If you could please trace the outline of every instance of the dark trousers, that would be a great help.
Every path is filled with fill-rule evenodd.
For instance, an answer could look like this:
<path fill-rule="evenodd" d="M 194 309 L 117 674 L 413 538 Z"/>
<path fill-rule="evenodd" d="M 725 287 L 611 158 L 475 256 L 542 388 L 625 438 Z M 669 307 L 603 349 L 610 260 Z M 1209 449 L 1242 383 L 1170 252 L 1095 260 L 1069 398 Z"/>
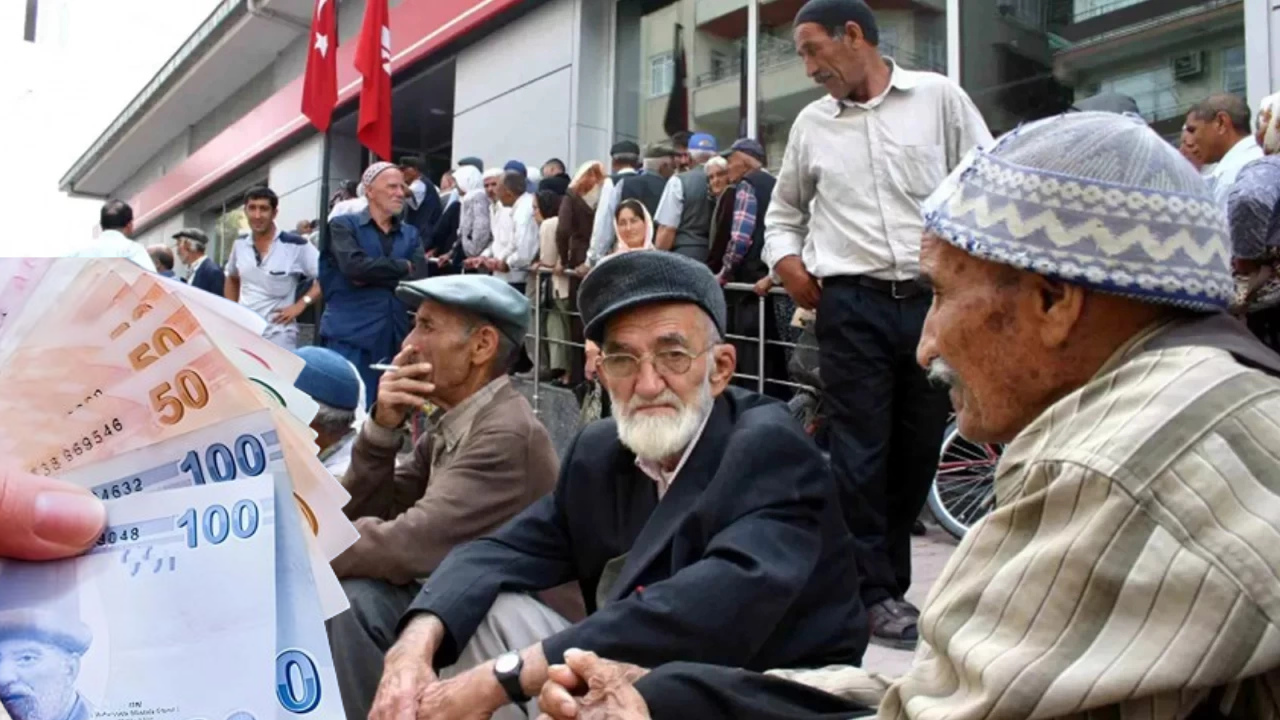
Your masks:
<path fill-rule="evenodd" d="M 382 674 L 384 656 L 397 639 L 397 629 L 405 611 L 417 595 L 420 587 L 417 583 L 403 586 L 395 586 L 379 580 L 364 578 L 349 578 L 341 581 L 352 607 L 331 619 L 326 624 L 340 692 L 348 720 L 367 720 Z"/>
<path fill-rule="evenodd" d="M 868 607 L 889 598 L 901 598 L 911 582 L 910 531 L 922 507 L 934 475 L 950 407 L 946 389 L 932 387 L 914 357 L 931 299 L 927 292 L 901 300 L 882 290 L 860 286 L 854 278 L 828 278 L 824 283 L 816 326 L 825 404 L 829 420 L 831 461 L 846 521 L 857 542 L 863 601 Z"/>

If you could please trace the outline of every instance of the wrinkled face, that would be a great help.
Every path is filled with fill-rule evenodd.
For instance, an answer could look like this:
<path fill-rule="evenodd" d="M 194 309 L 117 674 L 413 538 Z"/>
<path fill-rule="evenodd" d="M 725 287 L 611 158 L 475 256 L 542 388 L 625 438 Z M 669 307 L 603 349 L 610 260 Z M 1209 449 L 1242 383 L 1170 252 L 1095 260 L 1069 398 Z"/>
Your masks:
<path fill-rule="evenodd" d="M 643 247 L 646 237 L 646 224 L 643 218 L 638 215 L 632 207 L 624 207 L 619 210 L 616 220 L 618 235 L 625 245 L 633 249 Z"/>
<path fill-rule="evenodd" d="M 732 345 L 712 344 L 708 318 L 701 309 L 691 303 L 669 303 L 636 308 L 611 319 L 606 329 L 600 368 L 611 399 L 621 441 L 639 457 L 655 461 L 666 460 L 681 453 L 697 433 L 705 417 L 710 413 L 714 398 L 722 392 L 732 376 L 737 356 Z"/>
<path fill-rule="evenodd" d="M 845 32 L 835 37 L 830 36 L 826 29 L 817 23 L 803 23 L 796 26 L 793 34 L 798 56 L 804 61 L 806 73 L 814 82 L 824 87 L 831 96 L 837 99 L 845 99 L 857 88 L 865 83 L 868 69 L 859 49 L 866 41 L 859 26 L 855 23 L 846 23 Z"/>
<path fill-rule="evenodd" d="M 54 645 L 27 639 L 0 639 L 0 700 L 15 720 L 60 720 L 76 695 L 74 686 L 79 670 L 78 657 Z"/>
<path fill-rule="evenodd" d="M 924 235 L 920 256 L 922 276 L 932 283 L 933 297 L 917 351 L 917 361 L 930 371 L 931 379 L 950 385 L 950 396 L 961 434 L 975 442 L 1008 442 L 1039 412 L 1042 395 L 1038 388 L 1041 370 L 1045 365 L 1033 320 L 1024 320 L 1020 311 L 1025 300 L 1017 271 L 975 258 L 931 234 Z"/>
<path fill-rule="evenodd" d="M 366 189 L 366 196 L 371 207 L 376 207 L 382 212 L 390 216 L 398 215 L 403 208 L 405 195 L 408 190 L 404 176 L 399 169 L 391 168 L 378 174 Z"/>
<path fill-rule="evenodd" d="M 1225 113 L 1219 113 L 1214 117 L 1207 120 L 1200 118 L 1192 111 L 1187 115 L 1183 130 L 1183 142 L 1191 142 L 1202 162 L 1207 164 L 1219 162 L 1231 146 L 1228 121 Z"/>
<path fill-rule="evenodd" d="M 498 177 L 490 177 L 483 180 L 484 189 L 490 201 L 495 202 L 498 198 L 497 194 L 500 183 Z"/>
<path fill-rule="evenodd" d="M 728 181 L 732 183 L 736 183 L 742 180 L 745 175 L 750 172 L 751 168 L 749 156 L 744 153 L 740 152 L 734 152 L 727 158 L 727 165 Z"/>
<path fill-rule="evenodd" d="M 726 189 L 729 183 L 729 175 L 727 167 L 721 165 L 718 163 L 714 165 L 707 165 L 706 170 L 711 190 L 712 196 L 717 196 Z"/>
<path fill-rule="evenodd" d="M 266 199 L 251 199 L 245 203 L 245 212 L 248 223 L 253 233 L 260 235 L 268 233 L 272 229 L 277 213 L 277 209 L 272 207 L 270 201 Z"/>
<path fill-rule="evenodd" d="M 422 302 L 414 315 L 414 325 L 402 345 L 415 351 L 419 362 L 429 362 L 433 367 L 430 381 L 436 385 L 436 396 L 450 397 L 452 391 L 464 385 L 475 371 L 477 364 L 486 364 L 496 346 L 497 334 L 491 326 L 476 325 L 465 315 L 447 306 L 428 300 Z"/>

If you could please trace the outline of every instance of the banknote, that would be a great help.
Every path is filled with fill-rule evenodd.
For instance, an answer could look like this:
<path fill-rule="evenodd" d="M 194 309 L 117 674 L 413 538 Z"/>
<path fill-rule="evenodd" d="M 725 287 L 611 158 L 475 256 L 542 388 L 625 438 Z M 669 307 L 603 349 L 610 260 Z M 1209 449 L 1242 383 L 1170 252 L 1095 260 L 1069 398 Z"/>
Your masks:
<path fill-rule="evenodd" d="M 239 481 L 144 494 L 108 505 L 108 526 L 89 553 L 71 560 L 43 563 L 0 562 L 0 666 L 6 670 L 0 701 L 14 720 L 258 720 L 278 715 L 275 614 L 262 609 L 275 607 L 276 516 L 272 475 L 265 474 Z"/>
<path fill-rule="evenodd" d="M 122 500 L 145 493 L 234 481 L 271 472 L 288 481 L 288 466 L 271 411 L 261 410 L 129 452 L 106 461 L 69 470 L 57 476 L 85 488 L 106 501 Z M 348 608 L 346 595 L 333 577 L 328 558 L 321 552 L 318 538 L 321 525 L 340 525 L 351 529 L 345 533 L 354 542 L 354 529 L 337 508 L 323 504 L 314 508 L 290 486 L 288 497 L 295 508 L 290 517 L 297 520 L 301 552 L 288 556 L 289 563 L 306 562 L 310 569 L 305 589 L 291 584 L 282 592 L 300 596 L 319 592 L 319 603 L 324 620 Z"/>

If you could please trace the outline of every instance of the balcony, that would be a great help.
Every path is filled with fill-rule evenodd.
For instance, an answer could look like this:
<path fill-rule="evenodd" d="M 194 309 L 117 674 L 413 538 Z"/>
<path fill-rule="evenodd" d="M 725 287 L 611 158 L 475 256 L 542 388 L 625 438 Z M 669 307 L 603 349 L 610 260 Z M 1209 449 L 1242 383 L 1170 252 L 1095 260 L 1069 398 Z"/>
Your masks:
<path fill-rule="evenodd" d="M 695 22 L 699 31 L 728 39 L 743 38 L 747 31 L 747 0 L 697 0 L 695 11 Z M 789 26 L 805 0 L 760 0 L 760 26 L 767 28 Z M 873 0 L 868 3 L 874 10 L 914 10 L 942 14 L 946 9 L 946 0 Z"/>
<path fill-rule="evenodd" d="M 1068 43 L 1054 55 L 1055 71 L 1069 76 L 1076 71 L 1098 68 L 1142 54 L 1171 53 L 1180 48 L 1195 47 L 1201 37 L 1214 33 L 1242 29 L 1244 20 L 1242 0 L 1171 0 L 1130 4 L 1117 0 L 1118 9 L 1101 15 L 1092 15 L 1079 22 L 1061 28 L 1057 34 Z"/>
<path fill-rule="evenodd" d="M 758 39 L 759 94 L 763 106 L 766 102 L 771 114 L 792 118 L 809 102 L 819 96 L 824 91 L 805 75 L 803 64 L 796 55 L 794 43 L 789 39 L 763 34 Z M 693 112 L 699 122 L 712 123 L 736 122 L 739 113 L 742 40 L 734 45 L 734 53 L 709 71 L 697 75 L 693 83 Z M 916 53 L 899 46 L 881 44 L 881 52 L 906 67 L 945 73 L 945 52 L 939 43 L 920 43 Z"/>

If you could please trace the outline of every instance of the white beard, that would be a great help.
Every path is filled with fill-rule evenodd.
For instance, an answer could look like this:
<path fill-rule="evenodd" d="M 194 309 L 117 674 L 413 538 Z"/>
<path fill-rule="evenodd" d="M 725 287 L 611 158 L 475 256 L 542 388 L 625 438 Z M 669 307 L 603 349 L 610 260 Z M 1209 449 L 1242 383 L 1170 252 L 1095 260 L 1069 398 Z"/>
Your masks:
<path fill-rule="evenodd" d="M 705 419 L 712 409 L 713 398 L 711 392 L 710 374 L 712 367 L 708 364 L 707 375 L 698 391 L 696 402 L 688 406 L 669 388 L 656 398 L 642 400 L 634 394 L 628 404 L 622 404 L 610 393 L 620 441 L 641 459 L 653 462 L 659 462 L 682 453 L 694 439 Z M 643 405 L 654 405 L 667 404 L 678 410 L 674 417 L 669 415 L 635 414 L 634 408 Z"/>

